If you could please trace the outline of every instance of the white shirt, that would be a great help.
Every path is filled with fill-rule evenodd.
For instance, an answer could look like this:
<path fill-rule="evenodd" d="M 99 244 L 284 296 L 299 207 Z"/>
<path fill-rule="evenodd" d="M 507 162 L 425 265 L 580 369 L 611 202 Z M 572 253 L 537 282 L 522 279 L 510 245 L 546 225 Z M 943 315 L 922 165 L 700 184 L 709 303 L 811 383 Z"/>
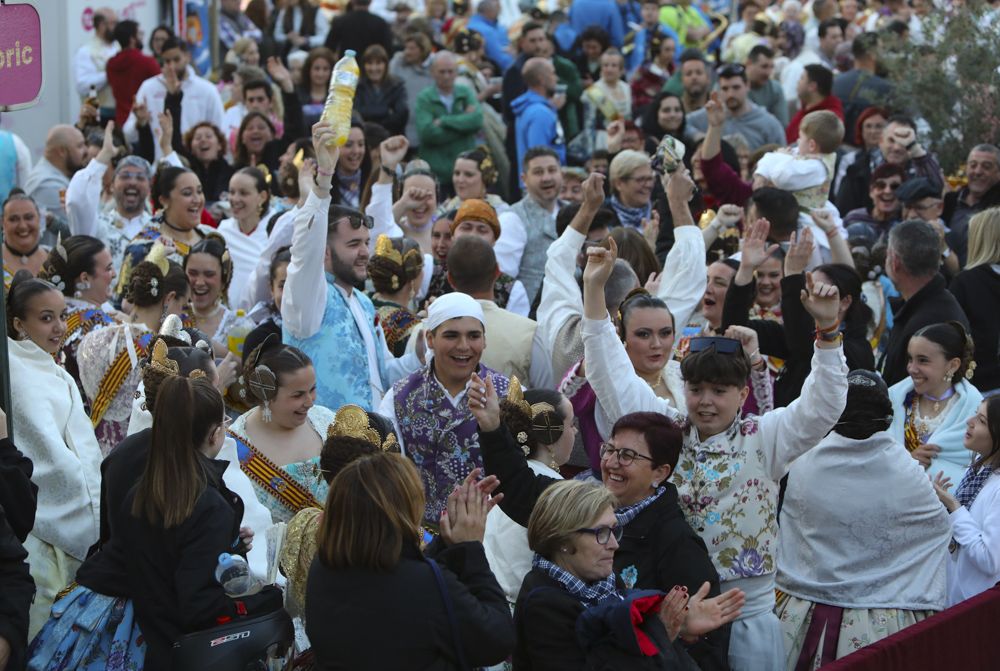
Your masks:
<path fill-rule="evenodd" d="M 183 133 L 202 121 L 206 121 L 221 129 L 224 125 L 224 109 L 218 90 L 211 83 L 197 75 L 189 65 L 186 77 L 181 83 L 182 98 L 181 107 L 180 132 Z M 159 127 L 158 115 L 164 112 L 167 90 L 163 74 L 144 80 L 136 95 L 136 101 L 146 104 L 151 116 L 150 126 L 155 138 L 156 131 Z M 133 110 L 124 125 L 123 131 L 128 141 L 134 144 L 138 140 L 137 121 Z M 157 160 L 162 153 L 158 143 L 154 143 Z M 174 123 L 179 123 L 175 118 Z"/>
<path fill-rule="evenodd" d="M 223 124 L 220 128 L 229 145 L 231 138 L 235 138 L 237 132 L 247 112 L 245 105 L 241 102 L 234 105 L 225 110 L 223 117 Z"/>
<path fill-rule="evenodd" d="M 501 230 L 499 238 L 495 243 L 494 250 L 498 266 L 502 272 L 516 278 L 519 273 L 521 260 L 527 240 L 527 234 L 524 224 L 516 213 L 508 210 L 498 215 Z"/>
<path fill-rule="evenodd" d="M 242 232 L 237 221 L 232 218 L 225 219 L 219 225 L 217 230 L 225 240 L 233 262 L 233 275 L 229 289 L 229 302 L 235 309 L 248 309 L 252 304 L 243 303 L 243 298 L 246 294 L 246 288 L 249 283 L 254 270 L 267 245 L 268 237 L 266 227 L 268 213 L 260 221 L 254 230 L 248 235 Z"/>
<path fill-rule="evenodd" d="M 961 602 L 994 586 L 1000 579 L 1000 475 L 995 473 L 988 480 L 968 510 L 964 505 L 949 515 L 954 539 L 960 546 L 950 557 L 948 564 L 948 607 Z"/>
<path fill-rule="evenodd" d="M 314 35 L 307 38 L 309 46 L 306 50 L 324 46 L 329 28 L 329 24 L 324 12 L 320 10 L 315 13 L 314 26 Z M 274 38 L 279 44 L 283 44 L 288 40 L 283 28 L 286 9 L 282 7 L 277 14 L 274 26 Z M 297 6 L 292 6 L 292 30 L 297 33 L 301 30 L 302 12 Z"/>
<path fill-rule="evenodd" d="M 282 214 L 276 221 L 267 240 L 266 244 L 260 254 L 243 288 L 243 294 L 237 298 L 243 304 L 252 306 L 269 301 L 271 297 L 270 286 L 270 267 L 273 259 L 279 249 L 291 245 L 294 228 L 293 223 L 299 209 L 297 205 Z M 262 223 L 266 229 L 268 220 L 264 219 Z"/>
<path fill-rule="evenodd" d="M 88 98 L 90 86 L 95 86 L 98 91 L 101 107 L 113 107 L 115 103 L 114 99 L 108 86 L 106 68 L 107 61 L 120 51 L 120 45 L 116 42 L 107 43 L 95 36 L 77 50 L 74 59 L 74 78 L 76 91 L 82 99 Z"/>

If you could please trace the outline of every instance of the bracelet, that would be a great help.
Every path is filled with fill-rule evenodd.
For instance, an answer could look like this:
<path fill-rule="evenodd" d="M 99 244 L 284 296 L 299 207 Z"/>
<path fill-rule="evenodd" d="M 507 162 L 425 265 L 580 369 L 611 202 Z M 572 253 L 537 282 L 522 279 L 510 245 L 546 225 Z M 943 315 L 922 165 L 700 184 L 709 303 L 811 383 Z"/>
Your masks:
<path fill-rule="evenodd" d="M 839 331 L 840 324 L 839 320 L 828 327 L 823 328 L 817 325 L 816 329 L 817 333 L 822 333 L 826 334 L 833 333 Z"/>
<path fill-rule="evenodd" d="M 317 175 L 321 176 L 332 177 L 334 173 L 333 171 L 326 171 L 321 168 L 317 167 Z"/>
<path fill-rule="evenodd" d="M 824 333 L 817 330 L 816 335 L 816 341 L 820 342 L 836 344 L 842 344 L 843 336 L 840 332 L 832 333 Z"/>
<path fill-rule="evenodd" d="M 380 165 L 380 170 L 388 176 L 395 178 L 396 174 L 395 170 L 392 170 L 388 168 L 384 165 Z"/>

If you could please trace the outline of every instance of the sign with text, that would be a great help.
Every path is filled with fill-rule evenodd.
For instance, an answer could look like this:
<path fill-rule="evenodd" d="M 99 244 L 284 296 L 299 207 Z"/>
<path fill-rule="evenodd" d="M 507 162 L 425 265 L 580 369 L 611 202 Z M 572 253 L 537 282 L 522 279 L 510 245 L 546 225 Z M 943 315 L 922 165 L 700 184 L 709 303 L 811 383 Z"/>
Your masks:
<path fill-rule="evenodd" d="M 33 6 L 26 4 L 0 4 L 0 110 L 13 110 L 31 106 L 37 101 L 41 94 L 43 77 L 42 72 L 42 45 L 39 14 Z"/>

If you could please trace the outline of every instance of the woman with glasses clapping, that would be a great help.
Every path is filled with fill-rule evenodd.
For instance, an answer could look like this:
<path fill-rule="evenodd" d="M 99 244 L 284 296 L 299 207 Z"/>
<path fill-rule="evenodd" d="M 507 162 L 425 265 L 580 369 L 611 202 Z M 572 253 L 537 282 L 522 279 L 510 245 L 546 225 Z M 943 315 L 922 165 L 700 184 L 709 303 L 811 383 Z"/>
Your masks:
<path fill-rule="evenodd" d="M 683 519 L 674 485 L 669 482 L 681 445 L 681 429 L 660 413 L 636 413 L 619 418 L 611 433 L 610 441 L 601 446 L 602 488 L 617 527 L 615 541 L 609 541 L 607 531 L 575 540 L 594 542 L 603 538 L 613 557 L 600 579 L 620 582 L 625 588 L 651 589 L 668 592 L 677 584 L 692 594 L 704 590 L 701 597 L 712 596 L 707 602 L 712 604 L 733 598 L 731 592 L 719 598 L 718 575 L 700 538 Z M 514 521 L 529 528 L 528 541 L 530 548 L 552 562 L 558 553 L 546 554 L 533 545 L 529 521 L 549 489 L 555 487 L 560 480 L 533 472 L 521 447 L 533 437 L 519 427 L 515 436 L 507 423 L 514 417 L 531 417 L 531 433 L 536 432 L 546 413 L 543 407 L 528 406 L 515 385 L 504 402 L 504 423 L 501 419 L 501 402 L 491 382 L 474 376 L 469 392 L 469 407 L 479 423 L 480 444 L 486 472 L 500 479 L 501 510 Z M 686 647 L 702 669 L 727 669 L 728 626 Z M 582 668 L 576 647 L 570 655 L 566 649 L 521 641 L 520 649 L 542 657 L 532 660 L 531 668 Z M 521 587 L 516 611 L 534 600 L 531 570 Z M 542 604 L 540 618 L 549 617 L 548 607 Z M 589 518 L 583 526 L 597 527 Z"/>
<path fill-rule="evenodd" d="M 689 599 L 686 587 L 674 586 L 666 595 L 659 591 L 619 590 L 613 567 L 623 530 L 613 493 L 597 484 L 563 480 L 544 490 L 529 519 L 528 534 L 530 548 L 535 552 L 532 569 L 525 578 L 515 610 L 515 625 L 519 635 L 513 656 L 514 668 L 555 669 L 604 668 L 656 669 L 695 669 L 699 668 L 675 640 L 693 640 L 735 618 L 743 604 L 743 593 L 737 590 L 707 601 L 708 583 Z"/>

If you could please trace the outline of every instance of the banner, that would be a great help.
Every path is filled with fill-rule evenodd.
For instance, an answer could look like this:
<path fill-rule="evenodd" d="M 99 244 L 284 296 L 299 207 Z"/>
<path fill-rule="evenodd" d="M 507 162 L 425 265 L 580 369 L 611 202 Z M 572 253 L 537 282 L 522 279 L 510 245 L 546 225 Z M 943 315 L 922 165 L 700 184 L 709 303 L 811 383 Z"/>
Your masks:
<path fill-rule="evenodd" d="M 184 36 L 190 49 L 192 67 L 202 76 L 207 76 L 212 68 L 212 53 L 210 21 L 211 7 L 211 0 L 186 0 L 185 11 Z"/>
<path fill-rule="evenodd" d="M 42 71 L 42 46 L 40 24 L 40 18 L 35 8 L 27 4 L 0 4 L 0 110 L 9 111 L 32 106 L 37 102 L 41 94 L 43 78 Z"/>

